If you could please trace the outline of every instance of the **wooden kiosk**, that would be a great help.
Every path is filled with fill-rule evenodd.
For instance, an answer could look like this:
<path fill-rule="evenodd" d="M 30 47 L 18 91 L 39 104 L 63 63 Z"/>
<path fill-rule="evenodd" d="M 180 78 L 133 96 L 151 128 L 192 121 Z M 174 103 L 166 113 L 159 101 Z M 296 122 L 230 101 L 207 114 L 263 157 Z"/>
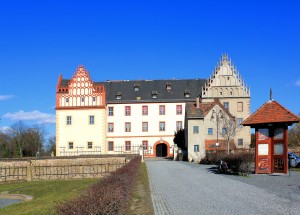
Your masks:
<path fill-rule="evenodd" d="M 255 160 L 255 173 L 257 174 L 288 173 L 288 126 L 289 126 L 300 121 L 300 118 L 285 108 L 277 102 L 271 99 L 262 106 L 254 113 L 241 123 L 245 126 L 251 126 L 251 128 L 255 128 L 256 145 Z"/>

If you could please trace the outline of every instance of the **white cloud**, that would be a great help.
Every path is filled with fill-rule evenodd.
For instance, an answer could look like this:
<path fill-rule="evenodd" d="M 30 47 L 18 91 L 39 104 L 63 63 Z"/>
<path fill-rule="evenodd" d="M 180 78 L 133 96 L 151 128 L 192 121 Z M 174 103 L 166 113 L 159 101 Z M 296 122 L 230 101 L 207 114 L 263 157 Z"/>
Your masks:
<path fill-rule="evenodd" d="M 21 110 L 22 111 L 14 112 L 16 113 L 11 113 L 9 112 L 2 116 L 4 118 L 16 121 L 21 121 L 32 120 L 36 121 L 41 124 L 50 124 L 55 123 L 56 119 L 55 115 L 54 114 L 50 114 L 39 112 L 41 111 L 36 110 L 29 112 L 25 112 Z"/>
<path fill-rule="evenodd" d="M 298 80 L 295 82 L 295 86 L 300 86 L 300 80 Z"/>
<path fill-rule="evenodd" d="M 9 133 L 11 129 L 10 127 L 4 126 L 5 127 L 0 127 L 0 132 L 5 133 Z"/>
<path fill-rule="evenodd" d="M 13 95 L 0 95 L 0 101 L 6 100 L 10 99 L 14 97 Z"/>

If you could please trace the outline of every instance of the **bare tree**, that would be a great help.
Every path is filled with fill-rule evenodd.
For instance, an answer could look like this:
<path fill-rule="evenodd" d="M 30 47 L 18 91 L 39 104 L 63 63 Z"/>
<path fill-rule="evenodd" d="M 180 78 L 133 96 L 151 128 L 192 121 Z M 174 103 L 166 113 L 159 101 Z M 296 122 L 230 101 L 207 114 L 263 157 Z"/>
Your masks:
<path fill-rule="evenodd" d="M 238 131 L 238 126 L 236 121 L 235 118 L 230 117 L 228 116 L 224 116 L 221 121 L 222 130 L 221 128 L 220 132 L 221 136 L 226 140 L 227 147 L 227 151 L 228 155 L 230 151 L 230 143 L 233 139 L 237 133 Z"/>

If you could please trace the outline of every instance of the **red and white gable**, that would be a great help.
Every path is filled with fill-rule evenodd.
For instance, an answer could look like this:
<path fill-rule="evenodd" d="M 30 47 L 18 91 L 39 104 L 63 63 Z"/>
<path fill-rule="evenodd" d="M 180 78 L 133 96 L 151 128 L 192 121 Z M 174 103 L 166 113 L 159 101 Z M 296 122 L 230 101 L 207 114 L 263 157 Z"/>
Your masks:
<path fill-rule="evenodd" d="M 56 96 L 56 109 L 75 108 L 86 108 L 90 107 L 94 108 L 97 107 L 101 107 L 101 108 L 105 107 L 105 92 L 103 84 L 95 84 L 91 79 L 89 73 L 83 66 L 79 66 L 73 76 L 71 80 L 64 80 L 61 74 L 58 80 Z"/>

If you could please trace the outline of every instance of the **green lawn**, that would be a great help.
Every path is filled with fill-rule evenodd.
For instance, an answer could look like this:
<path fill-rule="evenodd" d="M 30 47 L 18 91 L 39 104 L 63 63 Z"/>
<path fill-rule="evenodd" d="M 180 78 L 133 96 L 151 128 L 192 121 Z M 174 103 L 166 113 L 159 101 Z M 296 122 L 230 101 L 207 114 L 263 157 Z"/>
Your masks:
<path fill-rule="evenodd" d="M 86 188 L 99 180 L 100 179 L 78 179 L 76 180 L 60 180 L 46 181 L 24 182 L 12 183 L 4 184 L 0 184 L 0 192 L 7 191 L 11 193 L 20 194 L 24 194 L 28 195 L 33 196 L 33 200 L 16 204 L 11 205 L 0 209 L 0 215 L 32 214 L 54 214 L 55 207 L 58 202 L 61 202 L 75 197 L 82 193 Z"/>

